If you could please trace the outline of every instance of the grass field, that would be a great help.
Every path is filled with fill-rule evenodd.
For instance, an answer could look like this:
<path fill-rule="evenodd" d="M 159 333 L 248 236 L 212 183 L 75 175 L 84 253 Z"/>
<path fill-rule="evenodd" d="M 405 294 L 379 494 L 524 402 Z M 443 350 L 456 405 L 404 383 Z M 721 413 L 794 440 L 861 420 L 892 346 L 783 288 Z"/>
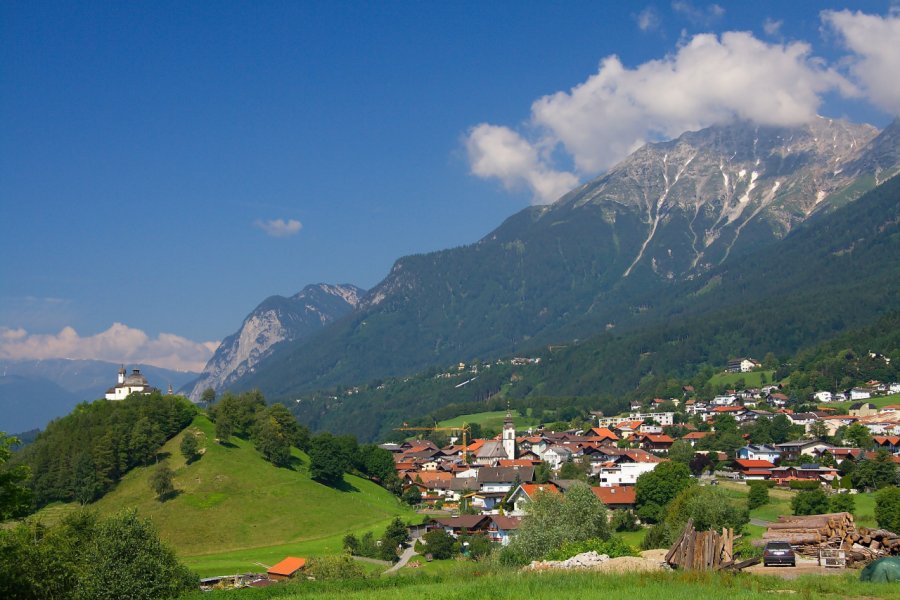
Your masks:
<path fill-rule="evenodd" d="M 774 370 L 761 370 L 744 373 L 719 373 L 713 376 L 709 379 L 709 383 L 715 387 L 722 385 L 731 386 L 743 378 L 746 387 L 753 387 L 758 388 L 771 383 L 775 372 Z"/>
<path fill-rule="evenodd" d="M 478 563 L 462 563 L 450 571 L 435 575 L 422 573 L 418 576 L 324 582 L 305 581 L 294 584 L 240 592 L 241 598 L 247 600 L 278 597 L 352 600 L 358 598 L 381 600 L 406 598 L 452 600 L 468 600 L 486 598 L 500 600 L 580 598 L 627 598 L 631 600 L 696 600 L 700 598 L 727 598 L 731 600 L 770 600 L 774 598 L 795 596 L 809 600 L 854 598 L 900 600 L 900 588 L 895 584 L 866 584 L 859 582 L 857 574 L 824 577 L 806 576 L 793 580 L 746 574 L 733 575 L 698 572 L 664 572 L 649 574 L 604 574 L 585 572 L 550 572 L 532 573 L 504 570 L 493 572 L 492 566 Z M 204 594 L 197 592 L 192 598 L 218 598 L 235 592 L 215 592 Z"/>
<path fill-rule="evenodd" d="M 178 450 L 183 432 L 162 447 L 175 474 L 176 497 L 164 502 L 157 501 L 149 485 L 149 477 L 154 467 L 139 468 L 129 472 L 113 490 L 92 506 L 104 514 L 113 513 L 125 507 L 136 507 L 141 516 L 149 517 L 159 530 L 161 538 L 172 546 L 188 566 L 205 575 L 231 573 L 260 569 L 256 563 L 273 564 L 288 554 L 313 555 L 332 554 L 340 551 L 342 537 L 349 532 L 360 533 L 373 529 L 379 534 L 395 515 L 412 521 L 417 516 L 391 494 L 376 484 L 355 476 L 345 475 L 343 489 L 334 489 L 311 480 L 308 473 L 308 457 L 295 449 L 293 469 L 277 468 L 264 460 L 249 442 L 236 438 L 227 447 L 214 442 L 213 424 L 203 415 L 196 417 L 189 429 L 200 435 L 205 452 L 199 460 L 188 466 Z M 39 513 L 39 517 L 55 518 L 75 506 L 55 505 Z"/>
<path fill-rule="evenodd" d="M 860 402 L 867 402 L 872 404 L 879 408 L 889 405 L 900 405 L 900 394 L 893 394 L 893 395 L 871 398 L 867 400 L 859 401 L 853 401 L 829 403 L 824 403 L 819 406 L 831 409 L 835 409 L 842 414 L 846 413 L 851 405 Z"/>
<path fill-rule="evenodd" d="M 466 424 L 471 424 L 476 423 L 483 427 L 493 428 L 499 431 L 502 427 L 506 415 L 506 411 L 490 411 L 459 416 L 439 422 L 437 426 L 444 427 L 457 427 Z M 516 428 L 520 430 L 539 425 L 536 418 L 530 417 L 522 417 L 517 412 L 513 412 L 513 420 Z"/>

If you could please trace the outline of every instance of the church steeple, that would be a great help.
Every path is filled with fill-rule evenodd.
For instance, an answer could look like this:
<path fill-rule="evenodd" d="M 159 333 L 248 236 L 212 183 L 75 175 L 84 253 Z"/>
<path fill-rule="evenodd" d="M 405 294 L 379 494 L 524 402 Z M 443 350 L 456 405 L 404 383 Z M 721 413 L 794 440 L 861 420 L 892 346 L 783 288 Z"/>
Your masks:
<path fill-rule="evenodd" d="M 506 416 L 504 420 L 502 435 L 502 443 L 506 454 L 509 459 L 515 459 L 516 455 L 516 441 L 515 437 L 516 431 L 508 404 Z"/>

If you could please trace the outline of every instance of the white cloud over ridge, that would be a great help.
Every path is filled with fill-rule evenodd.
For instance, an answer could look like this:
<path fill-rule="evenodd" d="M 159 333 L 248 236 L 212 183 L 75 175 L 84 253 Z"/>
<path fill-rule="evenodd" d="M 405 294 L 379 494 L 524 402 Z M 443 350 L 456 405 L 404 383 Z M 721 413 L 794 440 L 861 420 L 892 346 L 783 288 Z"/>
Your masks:
<path fill-rule="evenodd" d="M 143 363 L 165 368 L 186 371 L 201 371 L 218 346 L 220 342 L 196 342 L 174 334 L 162 333 L 155 338 L 149 337 L 144 331 L 119 323 L 115 323 L 106 330 L 91 336 L 81 337 L 73 327 L 66 327 L 56 334 L 32 334 L 23 329 L 0 328 L 0 358 L 16 360 L 29 360 L 59 358 L 101 360 L 120 363 Z"/>
<path fill-rule="evenodd" d="M 282 219 L 263 220 L 259 219 L 253 224 L 271 237 L 287 237 L 296 234 L 301 230 L 302 226 L 300 221 L 293 219 L 286 220 Z"/>
<path fill-rule="evenodd" d="M 885 17 L 844 10 L 842 11 L 822 11 L 821 16 L 823 23 L 836 31 L 841 37 L 845 45 L 853 54 L 849 59 L 849 70 L 853 78 L 858 82 L 872 102 L 888 112 L 896 116 L 900 113 L 900 13 L 895 11 Z"/>
<path fill-rule="evenodd" d="M 687 40 L 675 53 L 628 69 L 614 54 L 603 59 L 596 74 L 571 89 L 544 96 L 533 103 L 527 129 L 536 133 L 529 140 L 508 127 L 485 124 L 470 129 L 466 142 L 472 173 L 482 178 L 497 177 L 510 189 L 523 184 L 532 191 L 536 203 L 550 203 L 578 183 L 575 174 L 556 169 L 550 155 L 560 147 L 570 156 L 579 176 L 594 175 L 607 169 L 646 142 L 674 137 L 688 130 L 694 130 L 735 119 L 745 119 L 764 125 L 796 126 L 814 118 L 824 92 L 836 89 L 849 94 L 854 88 L 845 78 L 812 56 L 807 43 L 769 44 L 746 32 L 726 32 L 720 35 L 702 33 Z"/>

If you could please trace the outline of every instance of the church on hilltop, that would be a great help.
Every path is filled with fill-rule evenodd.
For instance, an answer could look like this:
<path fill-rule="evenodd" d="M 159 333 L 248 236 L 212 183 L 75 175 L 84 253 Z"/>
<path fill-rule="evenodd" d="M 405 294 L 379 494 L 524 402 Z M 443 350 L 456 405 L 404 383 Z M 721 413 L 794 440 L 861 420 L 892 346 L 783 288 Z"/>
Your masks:
<path fill-rule="evenodd" d="M 132 393 L 138 393 L 149 394 L 157 390 L 150 386 L 145 376 L 140 373 L 140 369 L 133 369 L 131 374 L 126 375 L 126 370 L 123 365 L 118 372 L 118 376 L 117 385 L 108 389 L 105 395 L 106 400 L 123 400 Z"/>

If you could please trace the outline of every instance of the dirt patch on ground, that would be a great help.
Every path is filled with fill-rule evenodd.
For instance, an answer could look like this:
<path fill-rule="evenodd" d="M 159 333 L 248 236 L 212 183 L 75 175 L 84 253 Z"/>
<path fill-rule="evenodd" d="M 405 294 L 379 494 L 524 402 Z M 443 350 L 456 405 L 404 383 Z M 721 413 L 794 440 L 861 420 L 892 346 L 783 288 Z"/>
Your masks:
<path fill-rule="evenodd" d="M 772 575 L 788 579 L 794 579 L 802 575 L 841 575 L 849 571 L 844 568 L 830 568 L 820 567 L 815 559 L 798 559 L 796 567 L 775 566 L 765 567 L 761 563 L 743 570 L 746 572 L 761 575 Z"/>
<path fill-rule="evenodd" d="M 650 558 L 638 557 L 618 557 L 610 560 L 591 570 L 603 572 L 619 573 L 660 571 L 670 569 L 660 560 L 655 560 Z"/>
<path fill-rule="evenodd" d="M 647 559 L 663 562 L 668 551 L 669 550 L 663 549 L 652 549 L 640 552 L 640 556 Z"/>

